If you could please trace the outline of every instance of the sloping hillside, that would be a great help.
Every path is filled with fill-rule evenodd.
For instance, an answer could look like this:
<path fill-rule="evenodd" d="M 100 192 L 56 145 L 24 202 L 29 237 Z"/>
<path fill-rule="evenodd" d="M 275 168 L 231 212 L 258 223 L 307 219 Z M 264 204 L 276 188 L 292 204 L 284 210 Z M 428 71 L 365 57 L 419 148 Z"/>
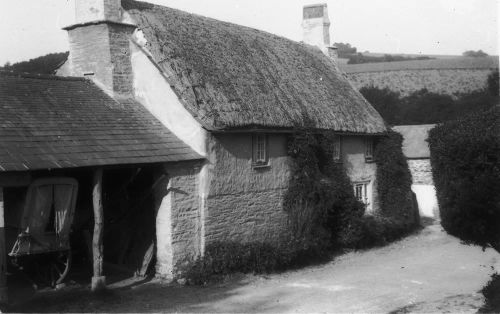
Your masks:
<path fill-rule="evenodd" d="M 357 88 L 372 86 L 377 87 L 381 89 L 386 88 L 399 93 L 403 96 L 407 96 L 414 92 L 425 88 L 431 92 L 448 95 L 456 97 L 460 94 L 469 93 L 483 89 L 487 86 L 487 78 L 490 73 L 499 66 L 499 61 L 497 57 L 472 58 L 461 57 L 453 58 L 412 61 L 356 64 L 352 65 L 339 63 L 339 67 L 347 73 L 348 77 Z"/>

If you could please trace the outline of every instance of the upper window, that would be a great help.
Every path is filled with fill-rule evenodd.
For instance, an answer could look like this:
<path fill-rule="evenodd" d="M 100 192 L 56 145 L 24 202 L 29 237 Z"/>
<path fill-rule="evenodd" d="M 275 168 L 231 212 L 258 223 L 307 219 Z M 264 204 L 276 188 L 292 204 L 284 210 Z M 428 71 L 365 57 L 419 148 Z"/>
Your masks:
<path fill-rule="evenodd" d="M 253 159 L 252 161 L 254 166 L 267 166 L 268 164 L 268 138 L 266 134 L 260 133 L 258 134 L 253 135 Z"/>
<path fill-rule="evenodd" d="M 369 138 L 365 140 L 365 160 L 368 162 L 372 162 L 374 159 L 374 143 L 373 139 Z"/>
<path fill-rule="evenodd" d="M 342 147 L 341 142 L 341 137 L 339 136 L 335 136 L 334 139 L 332 153 L 334 162 L 341 162 L 342 153 L 341 148 Z"/>

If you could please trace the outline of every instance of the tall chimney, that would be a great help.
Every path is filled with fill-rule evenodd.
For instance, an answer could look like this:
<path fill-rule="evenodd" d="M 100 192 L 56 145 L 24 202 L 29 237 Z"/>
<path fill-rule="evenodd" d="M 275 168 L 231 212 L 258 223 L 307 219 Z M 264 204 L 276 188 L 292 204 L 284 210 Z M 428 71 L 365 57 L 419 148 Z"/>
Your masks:
<path fill-rule="evenodd" d="M 63 28 L 68 31 L 70 51 L 68 63 L 69 75 L 89 77 L 110 94 L 118 98 L 133 97 L 133 78 L 130 47 L 130 39 L 136 27 L 130 24 L 122 23 L 122 15 L 121 0 L 76 0 L 76 24 Z"/>
<path fill-rule="evenodd" d="M 303 29 L 303 41 L 307 44 L 319 47 L 326 55 L 329 55 L 328 47 L 330 47 L 330 32 L 329 34 L 330 22 L 328 12 L 327 4 L 316 4 L 314 5 L 310 5 L 304 6 L 303 11 L 303 21 L 302 25 Z"/>

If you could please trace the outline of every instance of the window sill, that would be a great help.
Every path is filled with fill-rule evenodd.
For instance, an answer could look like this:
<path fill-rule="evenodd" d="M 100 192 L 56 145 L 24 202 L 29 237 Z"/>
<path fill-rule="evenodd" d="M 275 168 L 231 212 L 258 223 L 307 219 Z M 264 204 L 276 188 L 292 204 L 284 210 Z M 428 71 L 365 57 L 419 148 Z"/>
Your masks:
<path fill-rule="evenodd" d="M 270 164 L 269 162 L 267 163 L 261 163 L 263 164 L 259 163 L 253 163 L 252 166 L 253 169 L 263 169 L 270 168 Z"/>

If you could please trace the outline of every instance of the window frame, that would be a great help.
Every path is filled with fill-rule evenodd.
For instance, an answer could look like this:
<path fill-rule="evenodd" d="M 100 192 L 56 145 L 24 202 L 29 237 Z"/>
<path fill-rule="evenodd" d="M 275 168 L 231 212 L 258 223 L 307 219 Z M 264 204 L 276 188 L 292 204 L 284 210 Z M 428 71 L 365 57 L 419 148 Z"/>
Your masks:
<path fill-rule="evenodd" d="M 253 133 L 252 136 L 252 166 L 256 168 L 269 167 L 269 153 L 268 134 L 264 133 Z M 262 158 L 261 152 L 264 156 Z M 257 156 L 258 153 L 261 156 Z"/>
<path fill-rule="evenodd" d="M 375 147 L 375 143 L 374 139 L 370 137 L 365 139 L 365 145 L 364 150 L 365 162 L 371 163 L 375 161 L 374 154 Z"/>
<path fill-rule="evenodd" d="M 332 158 L 335 163 L 342 163 L 342 137 L 339 135 L 335 135 L 334 137 L 332 151 Z"/>
<path fill-rule="evenodd" d="M 373 200 L 372 181 L 358 181 L 353 183 L 354 195 L 358 201 L 359 201 L 364 204 L 365 208 L 367 212 L 371 212 L 373 208 L 372 206 Z M 358 196 L 358 187 L 361 187 L 362 198 L 361 200 Z"/>

